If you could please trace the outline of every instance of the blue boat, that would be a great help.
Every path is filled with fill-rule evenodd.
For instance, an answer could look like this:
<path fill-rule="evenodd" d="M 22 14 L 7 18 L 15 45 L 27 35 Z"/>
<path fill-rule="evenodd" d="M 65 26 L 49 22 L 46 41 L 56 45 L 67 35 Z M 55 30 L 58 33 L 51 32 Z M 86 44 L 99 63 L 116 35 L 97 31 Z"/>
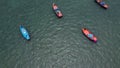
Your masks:
<path fill-rule="evenodd" d="M 26 40 L 30 40 L 30 37 L 28 32 L 21 24 L 20 26 L 20 31 L 22 35 Z"/>

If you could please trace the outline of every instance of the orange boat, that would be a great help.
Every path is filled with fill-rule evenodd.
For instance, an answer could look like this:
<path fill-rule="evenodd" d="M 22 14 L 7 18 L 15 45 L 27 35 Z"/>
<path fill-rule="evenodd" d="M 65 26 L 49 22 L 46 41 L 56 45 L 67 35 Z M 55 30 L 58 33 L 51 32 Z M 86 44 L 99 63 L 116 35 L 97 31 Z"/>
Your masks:
<path fill-rule="evenodd" d="M 106 9 L 108 8 L 108 6 L 104 1 L 100 0 L 95 0 L 100 6 Z"/>
<path fill-rule="evenodd" d="M 52 6 L 52 7 L 54 11 L 57 16 L 58 17 L 60 18 L 64 15 L 62 13 L 58 7 L 54 2 Z"/>
<path fill-rule="evenodd" d="M 89 39 L 94 42 L 97 42 L 97 37 L 91 33 L 88 29 L 84 28 L 82 28 L 82 31 L 85 36 Z"/>

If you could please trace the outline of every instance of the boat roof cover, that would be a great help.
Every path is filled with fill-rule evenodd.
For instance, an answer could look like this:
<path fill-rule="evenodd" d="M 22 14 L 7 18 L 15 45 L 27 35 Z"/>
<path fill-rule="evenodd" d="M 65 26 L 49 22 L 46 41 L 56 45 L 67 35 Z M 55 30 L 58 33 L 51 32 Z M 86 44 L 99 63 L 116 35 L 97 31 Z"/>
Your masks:
<path fill-rule="evenodd" d="M 92 38 L 93 36 L 93 34 L 88 34 L 88 37 Z"/>

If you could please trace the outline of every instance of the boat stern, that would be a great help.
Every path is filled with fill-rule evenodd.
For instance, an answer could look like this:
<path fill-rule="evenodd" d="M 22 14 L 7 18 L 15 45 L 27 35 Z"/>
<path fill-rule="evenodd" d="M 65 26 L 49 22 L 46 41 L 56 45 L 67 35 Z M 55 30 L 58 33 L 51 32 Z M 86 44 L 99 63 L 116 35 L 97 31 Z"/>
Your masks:
<path fill-rule="evenodd" d="M 105 9 L 108 9 L 108 5 L 106 3 L 104 6 Z"/>
<path fill-rule="evenodd" d="M 30 36 L 28 35 L 27 34 L 25 38 L 28 40 L 30 40 Z"/>
<path fill-rule="evenodd" d="M 94 36 L 93 40 L 96 44 L 97 41 L 97 38 L 95 37 Z"/>

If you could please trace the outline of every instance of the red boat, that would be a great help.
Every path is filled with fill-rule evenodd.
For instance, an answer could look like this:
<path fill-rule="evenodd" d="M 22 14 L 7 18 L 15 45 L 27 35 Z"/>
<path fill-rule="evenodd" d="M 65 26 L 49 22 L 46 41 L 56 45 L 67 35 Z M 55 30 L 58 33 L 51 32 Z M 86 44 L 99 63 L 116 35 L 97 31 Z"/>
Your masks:
<path fill-rule="evenodd" d="M 97 42 L 97 37 L 92 34 L 88 29 L 84 28 L 83 27 L 82 31 L 85 36 L 89 39 L 94 42 Z"/>
<path fill-rule="evenodd" d="M 64 15 L 62 13 L 58 7 L 54 2 L 52 6 L 52 7 L 54 11 L 57 16 L 58 17 L 60 18 Z"/>
<path fill-rule="evenodd" d="M 108 8 L 108 6 L 104 1 L 100 0 L 95 0 L 100 6 L 106 9 Z"/>

